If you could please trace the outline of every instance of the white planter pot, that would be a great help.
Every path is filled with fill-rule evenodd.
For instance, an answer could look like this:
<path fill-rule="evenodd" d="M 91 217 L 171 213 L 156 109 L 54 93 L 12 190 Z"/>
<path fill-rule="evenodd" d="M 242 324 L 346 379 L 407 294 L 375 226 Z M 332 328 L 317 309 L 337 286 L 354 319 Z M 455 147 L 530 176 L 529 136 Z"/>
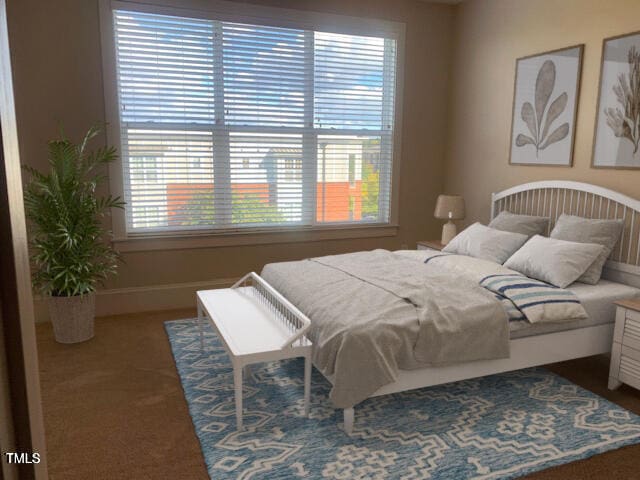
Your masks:
<path fill-rule="evenodd" d="M 91 339 L 94 335 L 95 299 L 95 293 L 68 297 L 57 297 L 51 296 L 48 300 L 48 306 L 50 318 L 53 325 L 54 335 L 57 342 L 68 344 L 82 342 Z"/>

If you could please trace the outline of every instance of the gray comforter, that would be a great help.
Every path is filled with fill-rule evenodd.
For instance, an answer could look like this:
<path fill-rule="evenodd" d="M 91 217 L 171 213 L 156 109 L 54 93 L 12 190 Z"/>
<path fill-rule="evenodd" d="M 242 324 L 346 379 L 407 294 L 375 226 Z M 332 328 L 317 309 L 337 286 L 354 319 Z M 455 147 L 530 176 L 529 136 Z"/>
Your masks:
<path fill-rule="evenodd" d="M 261 275 L 312 320 L 310 338 L 314 343 L 314 364 L 333 382 L 330 398 L 338 409 L 350 407 L 367 398 L 379 388 L 395 380 L 398 370 L 484 359 L 504 358 L 509 356 L 509 330 L 506 312 L 494 295 L 478 285 L 476 280 L 453 274 L 439 262 L 424 263 L 409 257 L 383 250 L 371 251 L 265 265 Z"/>

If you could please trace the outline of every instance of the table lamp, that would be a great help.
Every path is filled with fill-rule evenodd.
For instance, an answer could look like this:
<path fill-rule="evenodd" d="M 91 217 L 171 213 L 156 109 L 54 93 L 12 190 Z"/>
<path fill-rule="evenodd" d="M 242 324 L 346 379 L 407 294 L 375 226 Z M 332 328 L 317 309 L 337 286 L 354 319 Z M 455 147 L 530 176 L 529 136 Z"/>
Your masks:
<path fill-rule="evenodd" d="M 453 222 L 453 220 L 460 220 L 465 218 L 465 206 L 464 199 L 459 195 L 439 195 L 437 201 L 434 214 L 435 218 L 449 220 L 443 226 L 441 242 L 444 245 L 448 244 L 451 239 L 457 234 L 456 226 Z"/>

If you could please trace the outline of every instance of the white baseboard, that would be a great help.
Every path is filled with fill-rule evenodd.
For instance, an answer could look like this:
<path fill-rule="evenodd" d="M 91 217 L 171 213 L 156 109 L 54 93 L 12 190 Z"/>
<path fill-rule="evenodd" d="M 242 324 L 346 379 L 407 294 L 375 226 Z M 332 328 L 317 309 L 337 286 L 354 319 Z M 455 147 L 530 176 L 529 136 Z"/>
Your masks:
<path fill-rule="evenodd" d="M 100 290 L 96 292 L 96 317 L 158 310 L 165 310 L 191 307 L 195 308 L 195 292 L 199 290 L 222 288 L 228 288 L 239 279 L 237 278 L 217 279 L 208 281 L 124 288 Z M 40 295 L 34 298 L 35 316 L 37 322 L 45 322 L 49 321 L 46 298 Z"/>

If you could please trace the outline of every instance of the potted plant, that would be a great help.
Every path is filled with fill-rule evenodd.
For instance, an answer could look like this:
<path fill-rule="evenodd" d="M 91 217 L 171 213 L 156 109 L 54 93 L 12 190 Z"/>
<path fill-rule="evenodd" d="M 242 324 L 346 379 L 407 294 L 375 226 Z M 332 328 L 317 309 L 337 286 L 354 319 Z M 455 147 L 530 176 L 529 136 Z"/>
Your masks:
<path fill-rule="evenodd" d="M 94 333 L 95 293 L 96 286 L 108 276 L 116 271 L 118 256 L 108 241 L 109 232 L 103 224 L 105 215 L 109 214 L 111 208 L 122 208 L 124 204 L 118 197 L 97 195 L 97 187 L 105 180 L 104 167 L 118 157 L 114 147 L 102 147 L 92 151 L 87 151 L 87 143 L 101 131 L 98 127 L 92 127 L 79 145 L 64 138 L 48 143 L 49 168 L 46 173 L 28 166 L 22 166 L 31 176 L 25 187 L 25 208 L 29 224 L 34 270 L 33 281 L 35 287 L 48 297 L 48 306 L 56 340 L 62 343 L 78 343 L 92 338 Z"/>

